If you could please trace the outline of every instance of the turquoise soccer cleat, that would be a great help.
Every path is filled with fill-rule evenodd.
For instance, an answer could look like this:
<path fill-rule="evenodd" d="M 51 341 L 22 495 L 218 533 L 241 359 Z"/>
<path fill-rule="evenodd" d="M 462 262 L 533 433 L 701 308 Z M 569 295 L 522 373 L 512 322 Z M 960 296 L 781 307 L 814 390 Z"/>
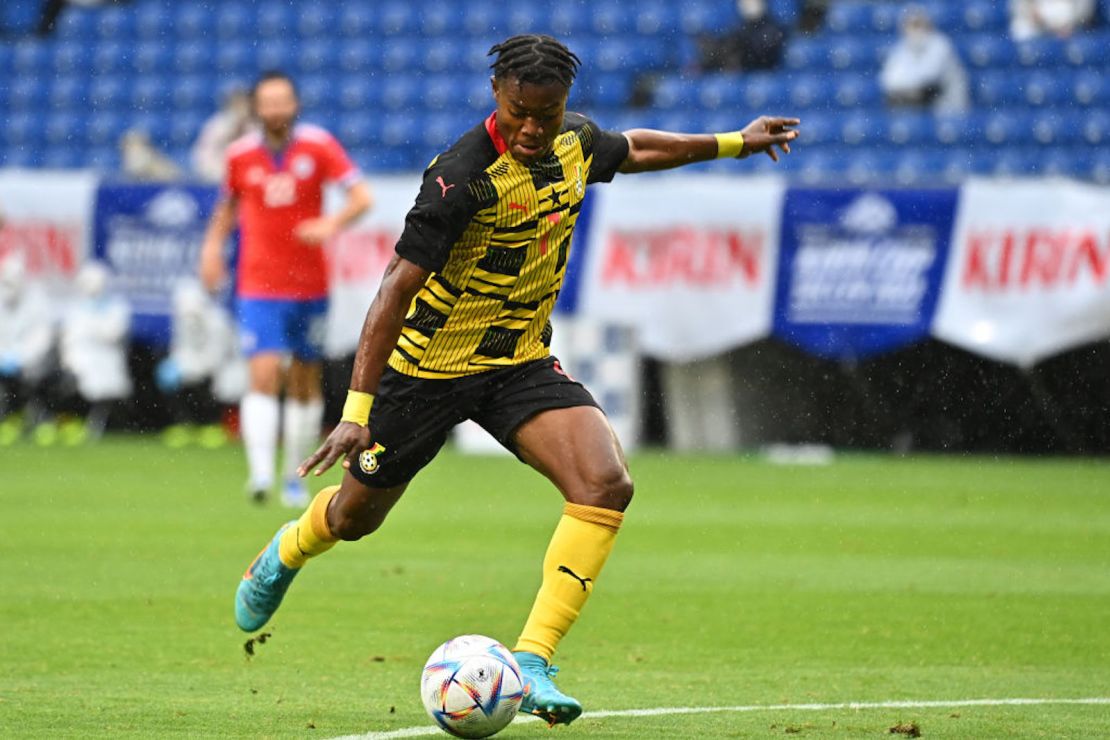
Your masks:
<path fill-rule="evenodd" d="M 279 557 L 279 541 L 282 534 L 288 527 L 297 524 L 295 520 L 283 525 L 267 546 L 258 555 L 245 572 L 237 590 L 235 604 L 235 616 L 237 625 L 244 631 L 252 632 L 261 628 L 269 620 L 280 604 L 289 586 L 299 571 L 299 568 L 289 568 L 282 563 Z"/>
<path fill-rule="evenodd" d="M 535 654 L 527 652 L 513 652 L 514 657 L 520 666 L 524 685 L 524 697 L 519 711 L 537 716 L 547 721 L 549 725 L 562 724 L 569 724 L 582 713 L 582 706 L 577 700 L 562 693 L 551 680 L 559 672 L 557 667 L 549 665 L 545 659 Z"/>

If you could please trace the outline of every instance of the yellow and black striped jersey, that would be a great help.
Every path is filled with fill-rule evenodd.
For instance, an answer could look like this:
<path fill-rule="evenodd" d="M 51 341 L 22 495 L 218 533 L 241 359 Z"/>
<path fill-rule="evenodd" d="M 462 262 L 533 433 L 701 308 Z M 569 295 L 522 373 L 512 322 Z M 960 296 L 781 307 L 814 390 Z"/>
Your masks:
<path fill-rule="evenodd" d="M 389 360 L 390 366 L 403 374 L 424 378 L 453 378 L 547 357 L 552 330 L 549 320 L 564 277 L 573 230 L 588 183 L 610 181 L 629 152 L 624 134 L 603 130 L 582 115 L 567 113 L 551 154 L 530 166 L 513 159 L 497 131 L 494 115 L 465 134 L 427 167 L 416 203 L 406 217 L 405 228 L 395 250 L 400 256 L 432 272 L 410 307 L 399 341 Z"/>

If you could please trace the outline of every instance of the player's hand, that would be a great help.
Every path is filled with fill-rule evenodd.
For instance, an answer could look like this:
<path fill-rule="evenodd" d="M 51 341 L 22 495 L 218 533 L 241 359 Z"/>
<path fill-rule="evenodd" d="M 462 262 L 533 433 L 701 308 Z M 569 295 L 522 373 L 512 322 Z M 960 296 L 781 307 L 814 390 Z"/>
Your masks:
<path fill-rule="evenodd" d="M 371 434 L 369 428 L 352 422 L 340 422 L 319 448 L 298 467 L 297 472 L 300 477 L 305 477 L 314 466 L 314 476 L 320 476 L 334 465 L 340 458 L 344 458 L 342 464 L 344 469 L 349 469 L 352 463 L 356 462 L 360 453 L 371 446 Z"/>
<path fill-rule="evenodd" d="M 762 116 L 747 125 L 741 132 L 744 139 L 744 146 L 738 158 L 743 158 L 753 153 L 765 152 L 777 163 L 779 154 L 775 151 L 775 146 L 785 154 L 789 154 L 791 150 L 789 142 L 797 138 L 799 132 L 792 128 L 800 123 L 800 119 L 766 116 Z"/>
<path fill-rule="evenodd" d="M 324 243 L 338 232 L 339 226 L 336 220 L 327 216 L 309 219 L 299 222 L 295 228 L 295 235 L 300 241 L 312 245 L 319 245 Z"/>
<path fill-rule="evenodd" d="M 224 284 L 228 278 L 226 265 L 219 249 L 210 249 L 206 247 L 202 249 L 200 263 L 200 277 L 205 289 L 211 292 L 217 292 Z"/>

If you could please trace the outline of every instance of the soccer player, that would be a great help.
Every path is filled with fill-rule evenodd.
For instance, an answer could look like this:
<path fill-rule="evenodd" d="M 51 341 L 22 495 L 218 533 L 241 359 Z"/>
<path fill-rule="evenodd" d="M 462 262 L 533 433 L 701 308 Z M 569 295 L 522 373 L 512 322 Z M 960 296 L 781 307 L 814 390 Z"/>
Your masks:
<path fill-rule="evenodd" d="M 200 272 L 206 288 L 214 291 L 227 280 L 223 248 L 238 216 L 241 233 L 236 292 L 241 341 L 249 360 L 249 391 L 241 401 L 241 425 L 249 469 L 248 492 L 255 501 L 263 502 L 273 485 L 279 424 L 282 430 L 285 474 L 282 499 L 286 505 L 301 507 L 308 503 L 307 491 L 296 467 L 317 441 L 322 419 L 321 358 L 328 302 L 328 284 L 322 244 L 369 209 L 373 200 L 368 186 L 333 135 L 316 126 L 296 122 L 300 107 L 294 81 L 282 72 L 263 73 L 252 89 L 252 104 L 262 128 L 235 141 L 227 149 L 227 173 L 223 196 L 214 211 L 202 246 Z M 346 202 L 339 212 L 322 216 L 323 188 L 330 180 L 346 187 Z M 283 409 L 277 399 L 284 387 L 285 397 Z"/>
<path fill-rule="evenodd" d="M 435 456 L 453 426 L 470 417 L 556 486 L 566 502 L 542 563 L 542 585 L 513 652 L 523 671 L 527 691 L 521 709 L 553 723 L 569 723 L 581 713 L 581 704 L 555 687 L 551 657 L 594 589 L 634 491 L 620 443 L 590 392 L 566 374 L 549 351 L 552 309 L 564 276 L 571 235 L 588 184 L 609 181 L 615 174 L 667 169 L 716 158 L 789 151 L 797 119 L 761 117 L 740 131 L 718 134 L 680 134 L 638 129 L 622 133 L 603 130 L 586 117 L 564 110 L 580 60 L 560 42 L 548 36 L 522 35 L 494 46 L 492 88 L 497 110 L 430 163 L 380 289 L 367 314 L 341 423 L 299 470 L 319 474 L 341 459 L 347 471 L 340 486 L 323 489 L 300 518 L 283 526 L 245 572 L 236 595 L 236 620 L 244 631 L 265 625 L 307 559 L 325 552 L 339 540 L 354 541 L 376 531 L 417 472 Z"/>

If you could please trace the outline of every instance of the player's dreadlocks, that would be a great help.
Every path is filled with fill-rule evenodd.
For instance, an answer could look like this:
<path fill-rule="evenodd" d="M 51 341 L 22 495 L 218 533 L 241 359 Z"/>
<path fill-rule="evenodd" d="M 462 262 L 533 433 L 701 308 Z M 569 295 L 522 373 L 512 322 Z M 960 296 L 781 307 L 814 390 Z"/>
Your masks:
<path fill-rule="evenodd" d="M 487 55 L 498 55 L 491 67 L 497 79 L 513 78 L 520 82 L 540 85 L 558 82 L 569 88 L 573 83 L 581 60 L 562 43 L 549 35 L 524 34 L 512 37 L 492 47 Z"/>

